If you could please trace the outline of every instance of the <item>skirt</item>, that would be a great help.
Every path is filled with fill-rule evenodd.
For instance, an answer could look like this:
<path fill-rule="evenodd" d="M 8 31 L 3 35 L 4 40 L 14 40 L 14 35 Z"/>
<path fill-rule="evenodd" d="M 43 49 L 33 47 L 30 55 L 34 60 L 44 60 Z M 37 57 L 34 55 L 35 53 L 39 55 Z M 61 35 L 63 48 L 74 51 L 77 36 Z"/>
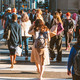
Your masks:
<path fill-rule="evenodd" d="M 31 58 L 31 62 L 34 62 L 40 64 L 41 62 L 41 58 L 42 56 L 43 60 L 42 64 L 47 65 L 51 64 L 50 63 L 49 55 L 49 51 L 48 48 L 41 49 L 41 51 L 39 53 L 35 47 L 35 43 L 32 48 Z"/>

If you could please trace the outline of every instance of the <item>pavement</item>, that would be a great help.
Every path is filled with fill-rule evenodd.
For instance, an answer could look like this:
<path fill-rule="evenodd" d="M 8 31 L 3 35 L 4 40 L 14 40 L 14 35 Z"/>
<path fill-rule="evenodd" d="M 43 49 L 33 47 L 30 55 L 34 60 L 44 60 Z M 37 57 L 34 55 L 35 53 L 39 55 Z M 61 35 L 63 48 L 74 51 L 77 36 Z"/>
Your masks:
<path fill-rule="evenodd" d="M 25 57 L 24 52 L 23 50 L 23 55 L 22 57 L 18 57 L 18 55 L 16 59 L 17 63 L 15 64 L 13 69 L 10 68 L 10 62 L 9 51 L 7 45 L 5 45 L 5 41 L 2 36 L 3 36 L 3 33 L 4 31 L 2 27 L 0 27 L 0 80 L 39 80 L 39 73 L 37 73 L 35 64 L 30 62 L 31 49 L 33 44 L 32 45 L 32 40 L 28 41 L 30 42 L 29 45 L 29 50 L 30 48 L 29 52 L 29 56 L 28 60 L 25 60 Z M 65 51 L 65 40 L 63 37 L 63 46 L 62 44 L 63 48 L 62 46 L 63 51 L 62 56 L 62 62 L 58 63 L 56 61 L 56 57 L 55 59 L 50 61 L 50 65 L 46 66 L 45 67 L 45 71 L 43 76 L 43 80 L 73 80 L 71 79 L 72 77 L 73 76 L 68 76 L 67 73 L 67 64 L 68 58 L 70 51 L 69 49 L 69 51 Z M 77 41 L 74 39 L 73 40 L 71 44 L 71 46 Z M 55 51 L 57 57 L 57 53 L 55 49 Z"/>

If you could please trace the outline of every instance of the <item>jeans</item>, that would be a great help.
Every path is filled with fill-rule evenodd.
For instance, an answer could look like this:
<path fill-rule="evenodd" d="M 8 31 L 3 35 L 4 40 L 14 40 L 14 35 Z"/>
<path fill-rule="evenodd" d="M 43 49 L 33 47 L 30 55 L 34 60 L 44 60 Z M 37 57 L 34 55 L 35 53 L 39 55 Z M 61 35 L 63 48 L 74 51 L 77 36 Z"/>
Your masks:
<path fill-rule="evenodd" d="M 55 58 L 55 53 L 53 49 L 54 49 L 54 45 L 56 44 L 57 52 L 57 59 L 55 60 L 60 61 L 62 60 L 62 38 L 59 34 L 58 36 L 55 36 L 51 38 L 50 45 L 50 56 L 51 58 Z"/>
<path fill-rule="evenodd" d="M 29 48 L 28 47 L 29 38 L 25 37 L 22 37 L 22 55 L 23 53 L 23 43 L 25 46 L 25 55 L 28 56 L 28 52 Z"/>

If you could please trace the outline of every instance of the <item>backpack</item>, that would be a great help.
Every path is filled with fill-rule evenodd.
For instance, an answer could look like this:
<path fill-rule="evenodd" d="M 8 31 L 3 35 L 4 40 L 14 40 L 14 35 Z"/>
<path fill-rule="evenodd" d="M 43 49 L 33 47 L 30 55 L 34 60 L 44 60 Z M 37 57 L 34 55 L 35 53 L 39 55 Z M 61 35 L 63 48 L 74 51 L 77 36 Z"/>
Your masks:
<path fill-rule="evenodd" d="M 76 53 L 73 64 L 75 74 L 79 76 L 80 76 L 80 48 L 76 45 L 72 46 L 75 48 L 77 52 Z"/>
<path fill-rule="evenodd" d="M 70 23 L 66 18 L 65 21 L 64 30 L 70 33 L 73 33 L 73 28 L 74 26 L 73 21 L 74 20 L 70 19 Z"/>
<path fill-rule="evenodd" d="M 35 40 L 35 48 L 40 49 L 42 49 L 46 47 L 48 39 L 48 33 L 46 32 L 42 33 L 40 32 L 36 32 L 36 35 L 38 35 L 36 39 Z"/>

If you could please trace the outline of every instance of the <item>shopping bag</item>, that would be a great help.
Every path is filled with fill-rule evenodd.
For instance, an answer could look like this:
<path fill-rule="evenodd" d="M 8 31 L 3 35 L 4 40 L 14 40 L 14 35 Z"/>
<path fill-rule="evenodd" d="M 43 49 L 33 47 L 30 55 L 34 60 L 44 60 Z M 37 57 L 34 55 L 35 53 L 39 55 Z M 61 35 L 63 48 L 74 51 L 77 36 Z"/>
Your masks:
<path fill-rule="evenodd" d="M 22 50 L 18 45 L 15 50 L 15 54 L 18 56 L 21 56 Z"/>
<path fill-rule="evenodd" d="M 57 25 L 56 25 L 52 26 L 52 28 L 50 30 L 50 37 L 52 37 L 56 35 L 57 35 Z"/>

